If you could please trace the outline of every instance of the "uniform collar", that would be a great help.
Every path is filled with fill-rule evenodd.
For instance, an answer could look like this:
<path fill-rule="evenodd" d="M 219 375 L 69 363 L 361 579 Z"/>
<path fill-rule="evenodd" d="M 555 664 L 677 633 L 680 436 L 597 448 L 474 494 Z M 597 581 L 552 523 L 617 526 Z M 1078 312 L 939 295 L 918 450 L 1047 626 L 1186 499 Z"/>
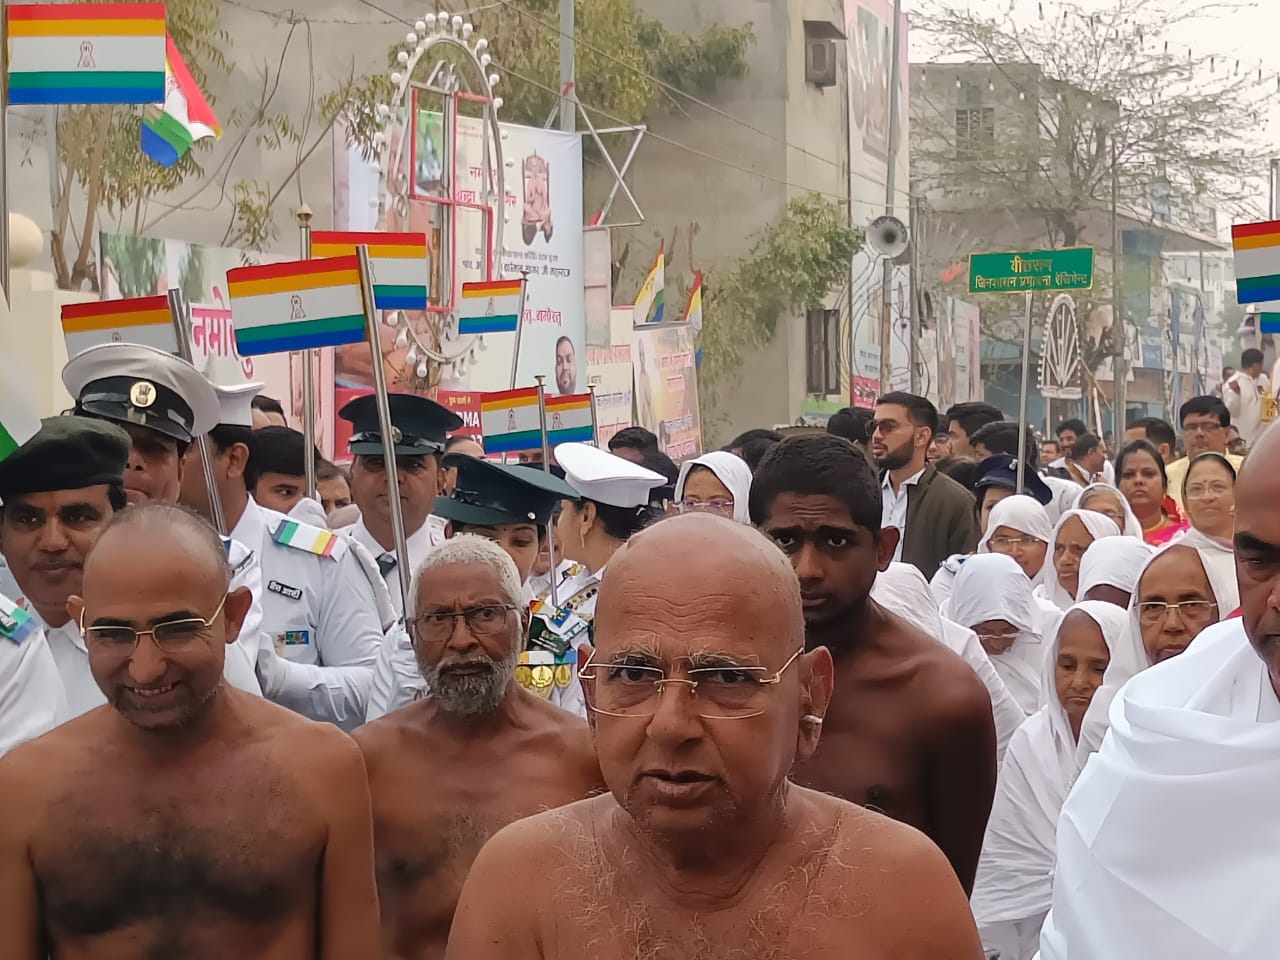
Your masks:
<path fill-rule="evenodd" d="M 230 533 L 230 539 L 237 541 L 251 548 L 262 543 L 264 523 L 262 508 L 250 497 L 240 518 L 235 527 Z"/>

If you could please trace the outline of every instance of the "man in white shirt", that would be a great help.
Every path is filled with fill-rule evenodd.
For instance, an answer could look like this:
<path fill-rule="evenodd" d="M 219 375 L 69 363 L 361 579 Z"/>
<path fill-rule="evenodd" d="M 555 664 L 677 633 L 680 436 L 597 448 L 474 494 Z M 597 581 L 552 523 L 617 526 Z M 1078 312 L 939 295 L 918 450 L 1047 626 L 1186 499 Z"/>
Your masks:
<path fill-rule="evenodd" d="M 1068 464 L 1066 452 L 1070 450 L 1079 439 L 1088 433 L 1088 427 L 1083 421 L 1077 418 L 1071 418 L 1059 424 L 1056 432 L 1062 456 L 1046 465 L 1048 470 L 1066 473 Z M 1105 452 L 1101 474 L 1097 482 L 1104 482 L 1115 487 L 1114 465 L 1110 461 L 1105 459 Z"/>
<path fill-rule="evenodd" d="M 338 413 L 353 426 L 349 449 L 355 457 L 351 468 L 352 496 L 361 511 L 361 520 L 339 531 L 363 544 L 376 559 L 396 610 L 403 617 L 404 604 L 397 564 L 407 561 L 410 574 L 445 537 L 445 522 L 431 515 L 434 503 L 441 490 L 439 458 L 449 432 L 462 426 L 462 419 L 443 405 L 415 395 L 393 393 L 388 396 L 393 432 L 393 456 L 398 478 L 402 517 L 409 558 L 397 558 L 387 487 L 387 457 L 373 394 L 350 401 Z"/>
<path fill-rule="evenodd" d="M 1276 404 L 1268 377 L 1262 371 L 1264 359 L 1263 352 L 1255 348 L 1250 348 L 1243 351 L 1240 370 L 1226 383 L 1223 393 L 1223 400 L 1241 437 L 1249 448 L 1253 447 L 1263 431 L 1275 417 Z"/>
<path fill-rule="evenodd" d="M 364 721 L 375 661 L 384 637 L 374 589 L 349 540 L 320 527 L 259 505 L 248 495 L 258 471 L 250 454 L 250 446 L 256 446 L 250 402 L 261 388 L 261 383 L 241 383 L 234 386 L 215 385 L 220 407 L 219 422 L 207 436 L 222 514 L 234 540 L 249 545 L 259 556 L 265 588 L 261 603 L 263 640 L 255 659 L 258 677 L 266 697 L 314 720 L 332 722 L 350 731 Z M 208 490 L 197 461 L 186 466 L 181 501 L 207 518 L 211 515 Z M 198 450 L 190 448 L 187 458 L 198 461 Z"/>

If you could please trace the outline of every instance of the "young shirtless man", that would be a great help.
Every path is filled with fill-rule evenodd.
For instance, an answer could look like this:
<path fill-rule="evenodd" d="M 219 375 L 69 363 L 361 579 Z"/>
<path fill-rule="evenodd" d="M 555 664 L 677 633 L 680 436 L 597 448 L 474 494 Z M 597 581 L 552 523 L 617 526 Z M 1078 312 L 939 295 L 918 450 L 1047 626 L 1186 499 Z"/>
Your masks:
<path fill-rule="evenodd" d="M 448 960 L 840 960 L 880 957 L 902 960 L 980 960 L 982 952 L 964 894 L 941 853 L 919 832 L 842 800 L 795 786 L 786 777 L 793 764 L 812 755 L 831 693 L 832 661 L 826 650 L 805 652 L 799 588 L 785 557 L 752 529 L 709 514 L 690 514 L 664 521 L 632 538 L 613 558 L 597 607 L 597 646 L 584 674 L 596 749 L 610 793 L 518 822 L 495 836 L 478 856 L 465 886 L 449 941 Z"/>
<path fill-rule="evenodd" d="M 252 598 L 244 588 L 231 591 L 226 549 L 213 529 L 180 506 L 152 502 L 118 513 L 87 554 L 81 596 L 67 602 L 73 618 L 82 623 L 93 675 L 109 701 L 0 760 L 0 956 L 8 960 L 43 960 L 48 956 L 93 960 L 364 960 L 377 956 L 377 914 L 369 799 L 360 751 L 344 733 L 227 686 L 222 680 L 225 646 L 234 642 Z"/>
<path fill-rule="evenodd" d="M 522 688 L 513 678 L 528 622 L 519 573 L 507 551 L 490 539 L 464 533 L 436 548 L 417 572 L 411 596 L 409 625 L 430 695 L 356 731 L 365 757 L 372 789 L 377 869 L 383 928 L 382 956 L 388 960 L 434 960 L 443 956 L 456 903 L 471 864 L 485 841 L 501 828 L 521 818 L 576 801 L 605 789 L 584 721 Z"/>
<path fill-rule="evenodd" d="M 989 696 L 980 680 L 962 659 L 869 599 L 877 572 L 886 568 L 895 552 L 897 529 L 881 527 L 881 489 L 871 465 L 849 444 L 829 435 L 794 436 L 775 446 L 757 468 L 750 495 L 751 520 L 789 555 L 800 582 L 808 649 L 827 647 L 835 661 L 835 696 L 825 720 L 821 747 L 794 773 L 797 782 L 877 810 L 920 829 L 943 850 L 967 893 L 971 891 L 996 782 L 995 735 Z"/>

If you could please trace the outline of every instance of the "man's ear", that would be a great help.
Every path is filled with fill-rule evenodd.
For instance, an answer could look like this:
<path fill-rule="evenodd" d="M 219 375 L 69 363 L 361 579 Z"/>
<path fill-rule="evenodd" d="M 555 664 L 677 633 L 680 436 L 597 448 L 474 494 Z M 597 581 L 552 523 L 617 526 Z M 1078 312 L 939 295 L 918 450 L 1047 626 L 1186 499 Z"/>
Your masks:
<path fill-rule="evenodd" d="M 242 586 L 227 594 L 223 609 L 223 615 L 227 622 L 228 627 L 227 644 L 229 645 L 238 639 L 241 627 L 253 604 L 253 595 L 248 587 Z"/>
<path fill-rule="evenodd" d="M 809 759 L 817 749 L 822 731 L 822 722 L 829 707 L 834 687 L 834 666 L 830 652 L 824 646 L 801 655 L 796 666 L 802 685 L 801 702 L 801 716 L 798 730 L 795 763 L 801 763 Z"/>
<path fill-rule="evenodd" d="M 234 443 L 225 454 L 227 461 L 227 473 L 230 478 L 243 478 L 246 469 L 250 454 L 248 446 L 242 443 Z"/>
<path fill-rule="evenodd" d="M 901 536 L 901 531 L 896 527 L 888 526 L 881 528 L 876 537 L 878 568 L 880 572 L 885 571 L 894 558 Z"/>

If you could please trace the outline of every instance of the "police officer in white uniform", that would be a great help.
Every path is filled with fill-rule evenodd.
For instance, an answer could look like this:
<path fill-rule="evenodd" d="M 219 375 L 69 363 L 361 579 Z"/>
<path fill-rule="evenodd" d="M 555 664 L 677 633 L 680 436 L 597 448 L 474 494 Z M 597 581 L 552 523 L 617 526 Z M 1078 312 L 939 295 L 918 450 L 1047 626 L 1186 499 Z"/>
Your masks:
<path fill-rule="evenodd" d="M 438 460 L 449 432 L 462 427 L 462 419 L 445 407 L 425 397 L 393 393 L 388 396 L 393 431 L 394 458 L 397 471 L 410 575 L 445 538 L 444 521 L 431 515 L 435 499 L 440 490 L 441 471 Z M 374 395 L 353 399 L 338 412 L 354 426 L 349 448 L 354 457 L 351 472 L 352 496 L 361 511 L 361 520 L 339 531 L 363 544 L 376 559 L 398 615 L 403 616 L 404 605 L 397 566 L 400 562 L 394 540 L 386 483 L 386 456 Z"/>
<path fill-rule="evenodd" d="M 62 683 L 44 633 L 37 619 L 5 597 L 0 596 L 0 757 L 10 750 L 41 735 L 68 718 L 68 709 Z"/>
<path fill-rule="evenodd" d="M 131 441 L 123 485 L 130 504 L 151 499 L 177 503 L 184 470 L 185 454 L 195 438 L 211 430 L 219 419 L 219 404 L 212 386 L 190 363 L 161 350 L 137 344 L 111 343 L 86 349 L 70 360 L 62 372 L 63 383 L 76 402 L 75 414 L 113 422 L 124 429 Z M 232 573 L 230 590 L 246 587 L 255 599 L 236 642 L 228 647 L 224 670 L 225 678 L 237 688 L 260 695 L 262 690 L 256 675 L 257 654 L 263 640 L 260 635 L 262 588 L 258 558 L 248 546 L 224 537 Z M 78 715 L 74 695 L 70 694 L 73 715 Z M 56 641 L 49 638 L 57 656 Z"/>
<path fill-rule="evenodd" d="M 364 721 L 375 660 L 384 638 L 374 591 L 347 538 L 259 505 L 248 495 L 257 478 L 250 451 L 253 440 L 251 399 L 261 390 L 261 383 L 241 383 L 234 386 L 215 386 L 220 406 L 219 423 L 207 435 L 222 512 L 234 540 L 245 543 L 257 553 L 263 571 L 262 628 L 267 640 L 258 650 L 257 669 L 265 697 L 315 720 L 332 722 L 349 731 Z M 194 481 L 194 465 L 188 465 L 182 501 L 207 517 L 211 514 L 206 484 Z"/>
<path fill-rule="evenodd" d="M 538 470 L 492 463 L 461 454 L 445 454 L 440 465 L 457 471 L 453 493 L 435 499 L 434 514 L 447 521 L 447 534 L 472 533 L 497 541 L 511 556 L 524 579 L 526 602 L 535 600 L 527 581 L 540 546 L 545 542 L 554 507 L 563 499 L 577 499 L 574 490 L 556 477 Z M 540 696 L 577 713 L 577 705 L 562 702 L 568 696 L 581 696 L 573 669 L 561 671 L 561 683 L 555 683 L 555 663 L 567 664 L 574 645 L 571 640 L 561 641 L 549 631 L 539 630 L 517 669 L 517 680 Z M 371 721 L 424 695 L 427 691 L 413 648 L 406 634 L 398 643 L 385 645 L 375 670 L 374 689 L 368 717 Z M 529 654 L 540 664 L 544 658 L 551 668 L 543 672 L 548 682 L 533 684 Z"/>

